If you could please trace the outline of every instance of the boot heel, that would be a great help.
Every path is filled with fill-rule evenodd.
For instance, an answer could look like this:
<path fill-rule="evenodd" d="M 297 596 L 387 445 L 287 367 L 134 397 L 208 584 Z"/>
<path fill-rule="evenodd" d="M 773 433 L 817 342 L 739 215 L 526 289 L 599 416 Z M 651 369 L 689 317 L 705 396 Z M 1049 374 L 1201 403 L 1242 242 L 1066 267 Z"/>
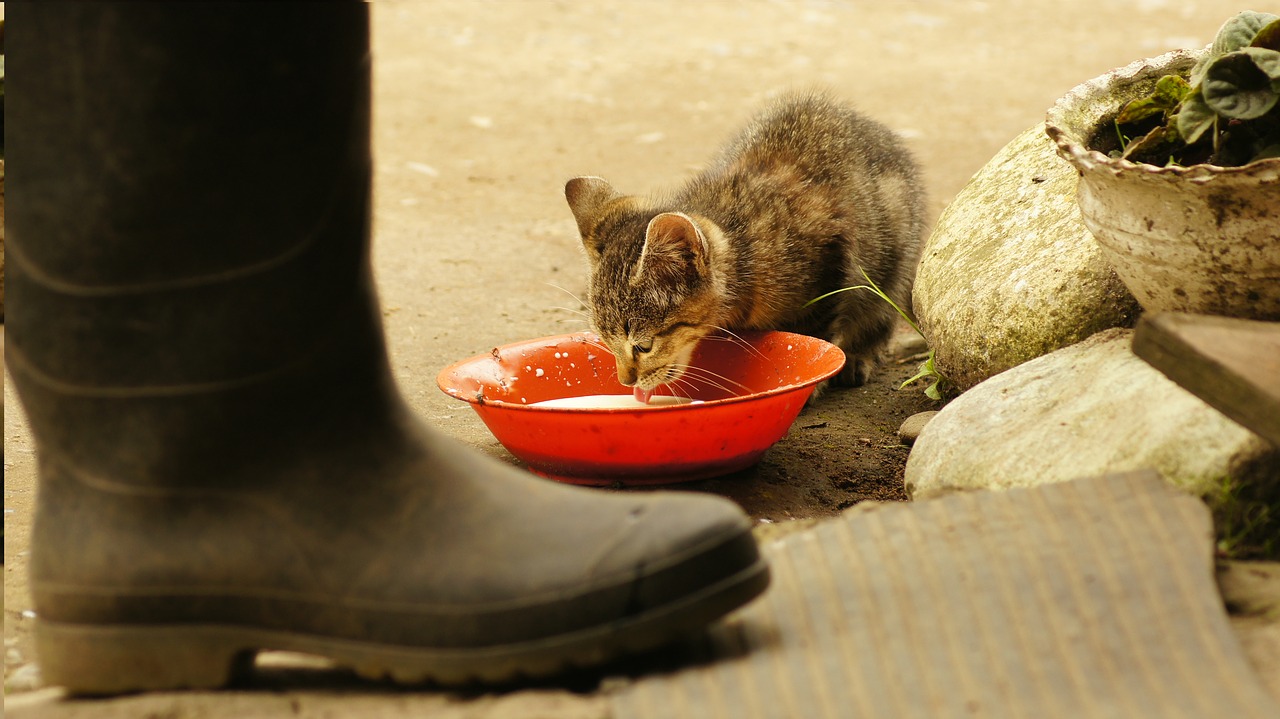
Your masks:
<path fill-rule="evenodd" d="M 72 695 L 104 695 L 138 691 L 190 688 L 205 689 L 225 686 L 238 673 L 251 668 L 256 651 L 231 632 L 217 628 L 174 625 L 160 627 L 69 624 L 38 620 L 35 629 L 36 650 L 44 682 L 49 685 L 63 686 Z"/>

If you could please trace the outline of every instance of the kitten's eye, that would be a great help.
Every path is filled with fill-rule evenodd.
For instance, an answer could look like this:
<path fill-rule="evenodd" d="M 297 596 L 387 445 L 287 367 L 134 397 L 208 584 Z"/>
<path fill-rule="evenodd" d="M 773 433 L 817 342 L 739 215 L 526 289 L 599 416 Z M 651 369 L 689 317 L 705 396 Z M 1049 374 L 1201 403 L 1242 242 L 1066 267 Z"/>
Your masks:
<path fill-rule="evenodd" d="M 636 352 L 641 353 L 647 353 L 651 351 L 653 346 L 653 342 L 652 339 L 648 339 L 635 343 L 633 346 Z"/>

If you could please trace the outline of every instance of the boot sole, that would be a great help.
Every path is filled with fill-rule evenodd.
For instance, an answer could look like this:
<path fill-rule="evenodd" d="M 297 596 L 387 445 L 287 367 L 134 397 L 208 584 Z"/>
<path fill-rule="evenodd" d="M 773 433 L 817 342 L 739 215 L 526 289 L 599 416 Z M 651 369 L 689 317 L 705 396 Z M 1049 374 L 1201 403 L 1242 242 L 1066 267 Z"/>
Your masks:
<path fill-rule="evenodd" d="M 215 689 L 250 670 L 258 650 L 292 651 L 326 657 L 366 678 L 406 684 L 433 683 L 444 686 L 503 683 L 548 677 L 568 669 L 599 664 L 621 656 L 650 650 L 696 631 L 761 594 L 769 584 L 768 564 L 761 561 L 699 592 L 649 612 L 585 630 L 525 643 L 468 649 L 397 646 L 231 625 L 86 625 L 38 620 L 35 629 L 36 646 L 45 683 L 63 687 L 72 695 L 107 695 L 138 691 L 178 689 Z"/>

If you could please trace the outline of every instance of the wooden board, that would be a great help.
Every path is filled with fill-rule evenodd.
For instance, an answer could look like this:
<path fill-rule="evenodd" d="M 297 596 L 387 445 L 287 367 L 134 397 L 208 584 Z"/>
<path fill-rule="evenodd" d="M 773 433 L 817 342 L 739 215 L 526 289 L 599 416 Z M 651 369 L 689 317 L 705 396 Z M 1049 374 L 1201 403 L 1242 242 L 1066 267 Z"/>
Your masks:
<path fill-rule="evenodd" d="M 1184 388 L 1238 423 L 1280 446 L 1280 323 L 1176 313 L 1160 313 L 1142 317 L 1135 333 L 1132 346 L 1134 353 Z"/>

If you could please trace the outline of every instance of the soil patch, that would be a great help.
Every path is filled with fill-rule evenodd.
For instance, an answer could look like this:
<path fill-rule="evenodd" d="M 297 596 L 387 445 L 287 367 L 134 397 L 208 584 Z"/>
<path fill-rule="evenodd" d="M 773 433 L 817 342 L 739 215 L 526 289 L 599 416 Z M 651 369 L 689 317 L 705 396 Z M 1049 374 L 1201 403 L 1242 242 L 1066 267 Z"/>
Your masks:
<path fill-rule="evenodd" d="M 910 448 L 899 440 L 897 432 L 905 418 L 918 412 L 940 408 L 941 403 L 924 396 L 922 383 L 899 390 L 900 383 L 914 374 L 921 359 L 897 357 L 886 362 L 866 386 L 855 388 L 830 388 L 802 412 L 785 437 L 773 447 L 756 467 L 717 478 L 679 485 L 674 488 L 709 492 L 733 498 L 755 519 L 764 524 L 834 515 L 864 500 L 895 501 L 907 499 L 902 479 Z"/>

